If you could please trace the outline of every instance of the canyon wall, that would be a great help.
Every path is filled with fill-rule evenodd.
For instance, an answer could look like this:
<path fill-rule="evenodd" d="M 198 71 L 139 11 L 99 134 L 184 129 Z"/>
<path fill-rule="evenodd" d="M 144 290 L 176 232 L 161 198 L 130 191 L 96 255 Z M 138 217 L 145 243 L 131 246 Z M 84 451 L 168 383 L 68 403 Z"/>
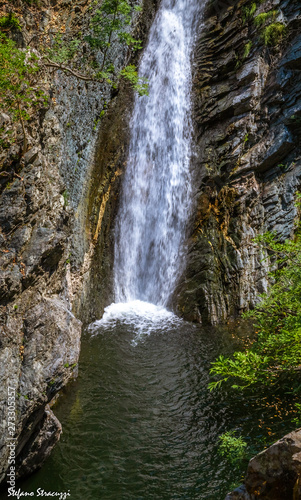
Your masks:
<path fill-rule="evenodd" d="M 281 240 L 293 235 L 297 211 L 294 205 L 295 194 L 300 185 L 301 81 L 301 42 L 300 5 L 298 1 L 272 0 L 257 3 L 257 8 L 248 19 L 244 19 L 253 2 L 227 0 L 208 2 L 204 20 L 204 27 L 196 46 L 193 87 L 195 137 L 195 149 L 192 156 L 195 184 L 195 211 L 189 234 L 186 271 L 175 293 L 173 305 L 180 315 L 189 320 L 213 324 L 254 307 L 260 294 L 267 290 L 267 273 L 271 264 L 252 239 L 265 231 L 275 231 Z M 283 23 L 286 27 L 286 35 L 274 46 L 264 44 L 261 28 L 256 26 L 254 20 L 257 15 L 274 11 L 273 23 Z"/>

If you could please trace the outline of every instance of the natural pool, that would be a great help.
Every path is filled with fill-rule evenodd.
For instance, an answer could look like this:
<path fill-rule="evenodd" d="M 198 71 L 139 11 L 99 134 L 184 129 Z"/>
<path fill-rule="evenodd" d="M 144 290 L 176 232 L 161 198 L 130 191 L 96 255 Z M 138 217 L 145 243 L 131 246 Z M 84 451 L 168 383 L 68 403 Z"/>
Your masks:
<path fill-rule="evenodd" d="M 241 481 L 241 471 L 245 470 L 246 462 L 241 464 L 241 470 L 229 463 L 218 454 L 218 436 L 225 431 L 234 429 L 245 438 L 250 445 L 255 444 L 261 449 L 266 438 L 272 441 L 295 427 L 288 412 L 291 401 L 284 399 L 274 406 L 265 392 L 247 398 L 238 392 L 221 390 L 213 393 L 207 390 L 210 363 L 220 353 L 229 353 L 241 344 L 247 328 L 236 326 L 232 328 L 205 328 L 182 321 L 164 310 L 152 305 L 140 303 L 140 308 L 124 305 L 116 311 L 112 306 L 104 320 L 85 333 L 83 337 L 78 379 L 69 385 L 54 409 L 63 426 L 63 434 L 59 443 L 42 469 L 20 485 L 23 490 L 34 491 L 39 487 L 49 491 L 70 491 L 72 500 L 167 500 L 174 499 L 223 500 L 230 488 Z"/>

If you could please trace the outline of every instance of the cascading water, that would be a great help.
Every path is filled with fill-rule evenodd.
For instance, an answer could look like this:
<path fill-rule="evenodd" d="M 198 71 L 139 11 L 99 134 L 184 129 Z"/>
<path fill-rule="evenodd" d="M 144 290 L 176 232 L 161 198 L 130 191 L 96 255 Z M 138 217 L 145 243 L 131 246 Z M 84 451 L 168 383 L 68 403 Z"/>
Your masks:
<path fill-rule="evenodd" d="M 199 7 L 197 0 L 163 0 L 151 30 L 148 43 L 143 55 L 140 66 L 140 76 L 146 77 L 149 82 L 149 96 L 136 97 L 131 123 L 131 138 L 128 161 L 124 177 L 121 201 L 116 227 L 114 280 L 115 280 L 115 302 L 127 302 L 138 300 L 162 306 L 166 305 L 169 297 L 173 290 L 181 268 L 181 253 L 191 201 L 191 185 L 189 171 L 189 164 L 191 137 L 190 110 L 191 70 L 191 53 L 196 30 Z"/>

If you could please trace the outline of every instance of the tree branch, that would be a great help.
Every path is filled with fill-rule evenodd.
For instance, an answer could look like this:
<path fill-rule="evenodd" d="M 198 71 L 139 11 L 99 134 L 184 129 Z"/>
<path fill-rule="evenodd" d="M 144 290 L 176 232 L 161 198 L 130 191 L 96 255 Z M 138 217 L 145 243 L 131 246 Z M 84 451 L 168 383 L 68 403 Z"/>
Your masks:
<path fill-rule="evenodd" d="M 49 67 L 68 72 L 69 73 L 79 79 L 86 81 L 90 81 L 98 83 L 102 83 L 104 81 L 95 78 L 84 75 L 81 74 L 62 64 L 59 64 L 52 61 L 47 58 L 46 59 L 47 62 L 43 62 L 44 66 Z"/>

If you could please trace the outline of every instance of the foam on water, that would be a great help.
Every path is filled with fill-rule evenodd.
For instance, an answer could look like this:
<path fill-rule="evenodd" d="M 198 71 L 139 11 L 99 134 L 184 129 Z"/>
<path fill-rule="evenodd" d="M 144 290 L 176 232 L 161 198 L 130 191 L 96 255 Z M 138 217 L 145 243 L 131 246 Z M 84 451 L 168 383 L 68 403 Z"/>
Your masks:
<path fill-rule="evenodd" d="M 174 314 L 163 307 L 137 300 L 125 303 L 113 303 L 109 306 L 105 308 L 104 314 L 101 320 L 97 320 L 89 326 L 89 331 L 94 334 L 110 331 L 121 324 L 131 329 L 135 335 L 131 345 L 137 345 L 138 340 L 142 340 L 153 332 L 158 330 L 162 333 L 183 323 L 181 319 Z"/>

